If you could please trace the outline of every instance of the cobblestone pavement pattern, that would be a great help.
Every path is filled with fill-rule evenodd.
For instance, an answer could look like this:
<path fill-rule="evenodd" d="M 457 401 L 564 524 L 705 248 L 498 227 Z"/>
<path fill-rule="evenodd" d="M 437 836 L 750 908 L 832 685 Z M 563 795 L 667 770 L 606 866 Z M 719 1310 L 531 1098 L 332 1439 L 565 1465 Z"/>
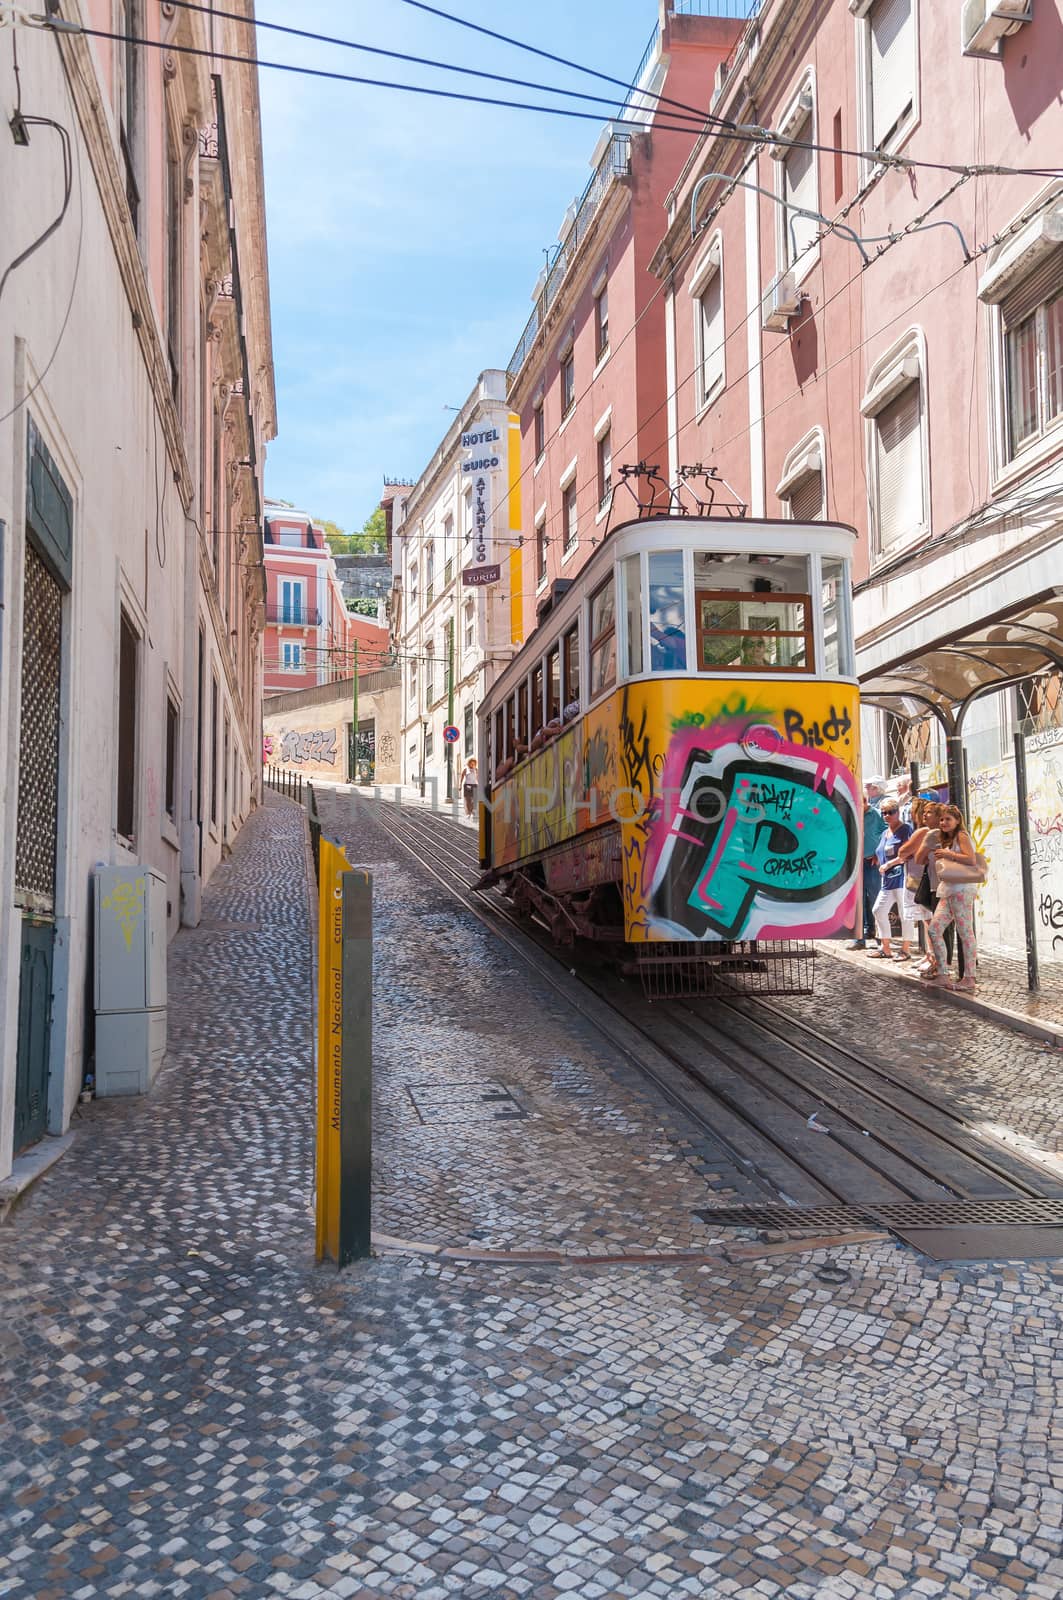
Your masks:
<path fill-rule="evenodd" d="M 88 1106 L 73 1149 L 0 1229 L 3 1317 L 0 1362 L 0 1595 L 88 1600 L 98 1596 L 289 1597 L 680 1597 L 1057 1596 L 1063 1586 L 1063 1424 L 1058 1420 L 1060 1267 L 942 1268 L 882 1241 L 831 1251 L 850 1278 L 830 1286 L 816 1276 L 823 1252 L 756 1260 L 555 1266 L 390 1253 L 338 1276 L 311 1263 L 309 1202 L 311 1125 L 301 815 L 275 799 L 248 823 L 208 893 L 205 927 L 179 936 L 171 955 L 171 1054 L 150 1099 Z M 377 876 L 378 1230 L 415 1238 L 608 1254 L 712 1244 L 690 1209 L 733 1197 L 736 1180 L 697 1131 L 653 1099 L 577 1016 L 419 872 L 372 820 L 334 797 L 325 818 Z M 1028 1067 L 1027 1042 L 981 1028 L 946 1057 L 953 1084 L 1002 1109 Z M 860 998 L 848 993 L 835 1015 L 860 1028 Z M 906 1013 L 892 1022 L 890 1047 L 905 1052 Z"/>

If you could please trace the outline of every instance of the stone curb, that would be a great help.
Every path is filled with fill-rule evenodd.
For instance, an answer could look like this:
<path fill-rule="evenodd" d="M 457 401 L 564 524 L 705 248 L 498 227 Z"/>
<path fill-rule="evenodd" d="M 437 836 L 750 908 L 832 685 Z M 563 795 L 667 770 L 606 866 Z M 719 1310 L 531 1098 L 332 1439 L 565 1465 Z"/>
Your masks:
<path fill-rule="evenodd" d="M 74 1129 L 58 1136 L 46 1135 L 35 1145 L 14 1159 L 11 1175 L 0 1182 L 0 1223 L 4 1222 L 11 1211 L 29 1189 L 53 1167 L 70 1148 L 76 1136 Z"/>
<path fill-rule="evenodd" d="M 863 968 L 856 961 L 850 961 L 825 940 L 817 945 L 818 950 L 841 962 L 847 969 L 867 971 L 869 975 L 903 983 L 933 1002 L 952 1006 L 1034 1038 L 1045 1044 L 1063 1048 L 1063 1025 L 1029 1016 L 966 993 L 927 987 L 889 963 L 867 962 Z"/>
<path fill-rule="evenodd" d="M 548 1250 L 481 1250 L 402 1239 L 387 1235 L 373 1234 L 372 1241 L 374 1253 L 390 1255 L 418 1255 L 451 1262 L 508 1265 L 623 1266 L 737 1263 L 786 1255 L 801 1254 L 847 1245 L 888 1241 L 892 1236 L 883 1231 L 865 1231 L 799 1238 L 779 1242 L 731 1245 L 717 1251 L 641 1252 L 618 1252 L 614 1254 L 597 1254 Z"/>

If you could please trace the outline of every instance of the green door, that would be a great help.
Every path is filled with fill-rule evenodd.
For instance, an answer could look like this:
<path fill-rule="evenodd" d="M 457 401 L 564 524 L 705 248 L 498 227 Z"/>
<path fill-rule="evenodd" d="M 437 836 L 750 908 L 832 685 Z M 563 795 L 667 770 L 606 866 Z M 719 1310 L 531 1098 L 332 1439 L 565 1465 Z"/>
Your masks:
<path fill-rule="evenodd" d="M 26 917 L 22 924 L 16 1077 L 14 1148 L 15 1154 L 44 1135 L 47 1119 L 47 1090 L 54 934 L 54 925 L 46 920 Z"/>

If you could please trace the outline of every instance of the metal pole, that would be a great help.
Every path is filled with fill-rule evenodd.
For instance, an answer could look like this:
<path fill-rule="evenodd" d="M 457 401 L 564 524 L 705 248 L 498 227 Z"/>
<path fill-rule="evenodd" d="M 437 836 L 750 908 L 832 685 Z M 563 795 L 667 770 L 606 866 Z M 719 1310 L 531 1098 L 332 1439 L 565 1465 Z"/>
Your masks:
<path fill-rule="evenodd" d="M 358 780 L 358 737 L 359 715 L 359 642 L 356 637 L 353 642 L 353 687 L 352 720 L 352 782 L 356 784 Z"/>
<path fill-rule="evenodd" d="M 344 873 L 342 887 L 342 1077 L 340 1095 L 340 1181 L 338 1266 L 369 1257 L 371 1248 L 372 1110 L 372 879 L 370 873 L 353 870 Z"/>
<path fill-rule="evenodd" d="M 1040 987 L 1031 856 L 1027 788 L 1025 734 L 1018 728 L 1014 736 L 1016 795 L 1020 852 L 1020 860 L 1028 975 L 1028 989 L 1035 993 Z"/>
<path fill-rule="evenodd" d="M 423 800 L 425 793 L 425 770 L 428 722 L 422 718 L 422 746 L 420 768 L 420 796 Z"/>
<path fill-rule="evenodd" d="M 449 726 L 453 726 L 455 711 L 455 626 L 453 616 L 448 624 L 448 658 L 447 669 L 448 691 L 448 705 L 447 720 Z M 453 747 L 449 740 L 446 745 L 446 797 L 448 804 L 453 802 L 454 796 Z"/>
<path fill-rule="evenodd" d="M 965 812 L 966 791 L 965 786 L 965 766 L 962 733 L 955 733 L 946 735 L 947 771 L 949 794 L 949 803 L 957 805 Z"/>

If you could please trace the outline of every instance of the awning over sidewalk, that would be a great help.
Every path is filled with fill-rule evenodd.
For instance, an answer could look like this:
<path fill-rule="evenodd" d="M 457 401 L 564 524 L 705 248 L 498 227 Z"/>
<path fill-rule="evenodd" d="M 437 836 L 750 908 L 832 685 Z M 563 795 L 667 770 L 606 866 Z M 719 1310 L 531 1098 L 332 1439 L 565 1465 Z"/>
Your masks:
<path fill-rule="evenodd" d="M 886 666 L 861 681 L 861 699 L 911 721 L 931 710 L 950 736 L 959 733 L 968 707 L 979 697 L 1044 672 L 1063 671 L 1063 586 L 1057 586 L 1022 604 L 947 637 L 930 642 L 914 658 Z"/>

